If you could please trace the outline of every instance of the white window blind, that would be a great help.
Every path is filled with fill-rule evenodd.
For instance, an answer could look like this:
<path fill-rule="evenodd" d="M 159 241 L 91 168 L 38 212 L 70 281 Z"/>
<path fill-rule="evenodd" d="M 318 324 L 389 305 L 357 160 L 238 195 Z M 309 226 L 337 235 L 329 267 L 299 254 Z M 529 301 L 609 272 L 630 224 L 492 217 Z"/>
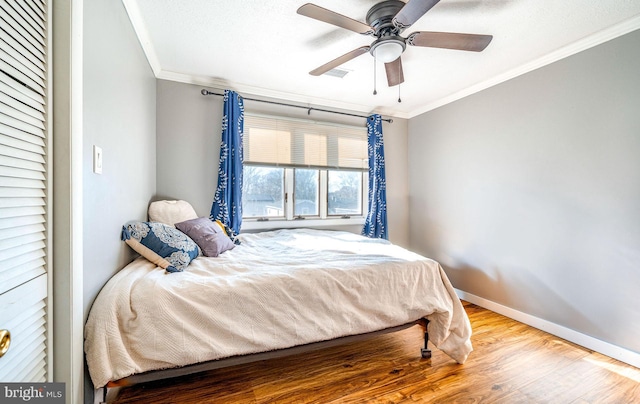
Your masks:
<path fill-rule="evenodd" d="M 0 294 L 44 272 L 45 240 L 45 111 L 45 59 L 45 33 L 44 4 L 39 1 L 0 1 L 0 223 Z"/>
<path fill-rule="evenodd" d="M 305 167 L 337 169 L 351 169 L 366 170 L 368 166 L 367 145 L 367 132 L 365 127 L 348 126 L 326 123 L 320 123 L 286 118 L 251 115 L 247 114 L 244 121 L 244 163 L 266 165 Z"/>

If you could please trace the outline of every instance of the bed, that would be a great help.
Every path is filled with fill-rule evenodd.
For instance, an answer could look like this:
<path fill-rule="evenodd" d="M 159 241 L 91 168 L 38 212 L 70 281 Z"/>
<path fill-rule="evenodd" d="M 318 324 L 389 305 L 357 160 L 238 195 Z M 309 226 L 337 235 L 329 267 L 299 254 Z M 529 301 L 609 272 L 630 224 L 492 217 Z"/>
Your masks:
<path fill-rule="evenodd" d="M 215 367 L 229 358 L 242 360 L 267 354 L 398 328 L 424 319 L 428 321 L 429 341 L 459 363 L 464 363 L 471 351 L 469 319 L 439 263 L 383 240 L 367 238 L 347 232 L 304 229 L 289 229 L 239 235 L 240 245 L 215 257 L 197 256 L 183 272 L 169 273 L 140 256 L 108 281 L 93 304 L 85 328 L 85 352 L 90 375 L 96 389 L 135 382 L 136 375 L 145 375 L 144 381 L 166 377 L 174 369 L 204 370 Z"/>

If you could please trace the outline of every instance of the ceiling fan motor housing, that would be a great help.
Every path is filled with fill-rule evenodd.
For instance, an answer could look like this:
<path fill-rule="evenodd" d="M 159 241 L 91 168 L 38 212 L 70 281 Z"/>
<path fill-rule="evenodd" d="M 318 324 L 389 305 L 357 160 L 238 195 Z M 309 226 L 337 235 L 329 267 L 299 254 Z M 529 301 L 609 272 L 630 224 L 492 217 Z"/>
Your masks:
<path fill-rule="evenodd" d="M 366 19 L 367 24 L 373 28 L 375 32 L 374 35 L 379 38 L 384 35 L 396 35 L 400 33 L 399 29 L 395 27 L 392 21 L 394 16 L 405 6 L 405 3 L 399 0 L 386 0 L 375 5 L 367 12 Z"/>
<path fill-rule="evenodd" d="M 374 5 L 368 12 L 366 18 L 367 23 L 374 29 L 374 35 L 378 38 L 370 45 L 370 53 L 385 64 L 396 59 L 405 50 L 406 46 L 405 39 L 399 35 L 400 31 L 393 23 L 393 19 L 398 12 L 405 6 L 405 3 L 399 0 L 387 0 Z"/>

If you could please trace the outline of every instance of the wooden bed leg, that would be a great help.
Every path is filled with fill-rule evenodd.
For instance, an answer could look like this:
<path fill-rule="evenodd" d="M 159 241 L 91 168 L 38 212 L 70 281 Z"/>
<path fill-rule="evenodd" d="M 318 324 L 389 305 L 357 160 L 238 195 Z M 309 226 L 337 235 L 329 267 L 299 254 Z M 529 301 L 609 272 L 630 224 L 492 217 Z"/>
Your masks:
<path fill-rule="evenodd" d="M 428 332 L 428 328 L 429 320 L 425 318 L 424 317 L 421 322 L 424 328 L 424 346 L 421 350 L 421 354 L 422 358 L 428 359 L 431 358 L 432 354 L 431 350 L 428 347 L 429 336 Z"/>

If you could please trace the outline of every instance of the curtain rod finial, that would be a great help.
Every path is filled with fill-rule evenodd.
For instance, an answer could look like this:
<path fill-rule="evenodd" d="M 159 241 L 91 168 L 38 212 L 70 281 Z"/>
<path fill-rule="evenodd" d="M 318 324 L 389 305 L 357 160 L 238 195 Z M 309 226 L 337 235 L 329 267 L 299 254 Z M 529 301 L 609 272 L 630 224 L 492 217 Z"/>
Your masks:
<path fill-rule="evenodd" d="M 209 92 L 205 89 L 202 89 L 201 92 L 202 95 L 208 95 Z"/>

